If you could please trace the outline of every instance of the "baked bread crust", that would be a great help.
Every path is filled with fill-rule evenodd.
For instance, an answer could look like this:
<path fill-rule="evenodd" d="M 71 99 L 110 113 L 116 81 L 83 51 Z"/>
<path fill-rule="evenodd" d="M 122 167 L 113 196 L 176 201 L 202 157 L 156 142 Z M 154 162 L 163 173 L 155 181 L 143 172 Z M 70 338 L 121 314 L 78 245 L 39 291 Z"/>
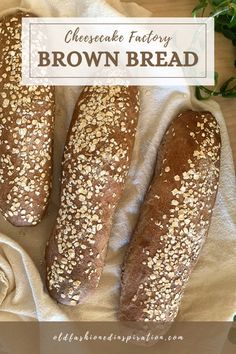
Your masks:
<path fill-rule="evenodd" d="M 164 136 L 159 150 L 156 170 L 142 207 L 139 219 L 137 224 L 124 261 L 122 274 L 119 319 L 127 321 L 173 321 L 177 314 L 183 293 L 207 236 L 218 187 L 219 179 L 221 141 L 219 126 L 210 112 L 198 112 L 188 111 L 178 115 L 170 125 Z"/>
<path fill-rule="evenodd" d="M 47 86 L 21 86 L 21 22 L 23 17 L 30 16 L 36 17 L 30 13 L 18 12 L 3 17 L 0 22 L 0 210 L 3 216 L 11 223 L 16 226 L 24 226 L 35 225 L 41 221 L 47 207 L 51 188 L 54 115 L 54 88 Z"/>
<path fill-rule="evenodd" d="M 62 168 L 61 199 L 59 211 L 54 231 L 50 238 L 46 249 L 47 287 L 51 296 L 59 302 L 68 305 L 75 305 L 83 300 L 88 293 L 97 287 L 103 269 L 107 246 L 112 224 L 113 215 L 121 195 L 129 168 L 134 142 L 139 109 L 138 92 L 137 87 L 113 86 L 97 86 L 85 87 L 76 104 L 65 147 Z"/>

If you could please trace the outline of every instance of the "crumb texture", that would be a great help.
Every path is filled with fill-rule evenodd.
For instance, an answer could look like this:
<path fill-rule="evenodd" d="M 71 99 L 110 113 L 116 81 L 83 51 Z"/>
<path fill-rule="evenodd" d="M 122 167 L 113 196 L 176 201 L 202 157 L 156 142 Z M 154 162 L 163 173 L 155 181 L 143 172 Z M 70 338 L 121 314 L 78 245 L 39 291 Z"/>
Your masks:
<path fill-rule="evenodd" d="M 3 216 L 15 226 L 34 225 L 40 222 L 47 206 L 51 187 L 52 153 L 52 148 L 54 117 L 54 88 L 45 86 L 23 86 L 20 84 L 21 80 L 21 21 L 23 16 L 34 16 L 27 13 L 18 12 L 15 14 L 6 16 L 1 19 L 0 24 L 0 210 Z"/>
<path fill-rule="evenodd" d="M 221 143 L 219 127 L 214 117 L 208 112 L 199 112 L 187 111 L 180 114 L 173 120 L 164 136 L 159 150 L 156 170 L 142 207 L 140 217 L 126 255 L 123 268 L 119 315 L 120 319 L 132 321 L 173 321 L 177 315 L 183 293 L 206 238 L 215 201 L 219 180 L 220 156 Z"/>
<path fill-rule="evenodd" d="M 46 251 L 47 275 L 47 286 L 50 293 L 57 301 L 69 305 L 75 305 L 83 299 L 89 291 L 97 287 L 103 267 L 114 212 L 122 192 L 129 168 L 135 136 L 139 107 L 138 92 L 136 87 L 110 86 L 95 87 L 85 87 L 76 105 L 64 151 L 60 207 L 54 231 L 49 241 Z"/>

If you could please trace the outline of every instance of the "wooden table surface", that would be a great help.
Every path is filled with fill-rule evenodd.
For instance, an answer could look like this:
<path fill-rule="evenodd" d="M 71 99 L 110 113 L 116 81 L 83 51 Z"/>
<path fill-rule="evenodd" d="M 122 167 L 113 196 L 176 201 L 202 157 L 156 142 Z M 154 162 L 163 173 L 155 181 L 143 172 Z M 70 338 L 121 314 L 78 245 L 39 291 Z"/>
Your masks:
<path fill-rule="evenodd" d="M 154 17 L 187 17 L 191 16 L 191 12 L 192 10 L 198 2 L 198 0 L 121 0 L 124 2 L 135 2 L 139 4 L 152 12 Z M 234 60 L 236 56 L 236 52 L 230 41 L 226 39 L 223 35 L 216 33 L 215 50 L 215 69 L 220 75 L 219 82 L 223 81 L 231 76 L 235 76 L 236 72 L 234 65 Z M 215 97 L 216 101 L 220 104 L 222 110 L 226 121 L 227 126 L 234 158 L 234 165 L 236 168 L 236 98 L 228 99 L 219 97 Z"/>

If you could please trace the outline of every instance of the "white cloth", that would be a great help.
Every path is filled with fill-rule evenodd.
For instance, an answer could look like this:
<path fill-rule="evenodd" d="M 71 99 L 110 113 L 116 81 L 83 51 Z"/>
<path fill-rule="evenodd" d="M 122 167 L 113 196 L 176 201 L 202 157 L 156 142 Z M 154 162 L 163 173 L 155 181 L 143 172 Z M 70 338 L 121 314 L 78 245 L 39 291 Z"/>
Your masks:
<path fill-rule="evenodd" d="M 57 304 L 50 299 L 45 290 L 44 283 L 44 253 L 45 245 L 53 226 L 58 206 L 60 164 L 66 133 L 77 97 L 82 87 L 56 87 L 57 105 L 55 136 L 55 162 L 53 192 L 48 213 L 40 225 L 26 228 L 15 228 L 0 217 L 0 320 L 20 320 L 33 319 L 42 321 L 59 320 L 115 320 L 119 297 L 120 270 L 126 246 L 129 240 L 154 168 L 159 143 L 169 123 L 182 109 L 202 109 L 211 111 L 220 124 L 222 140 L 222 155 L 219 191 L 208 238 L 185 292 L 177 320 L 199 320 L 216 321 L 231 320 L 236 310 L 236 289 L 235 285 L 236 265 L 236 200 L 235 177 L 231 150 L 223 116 L 218 105 L 214 101 L 198 102 L 194 96 L 194 92 L 188 87 L 141 87 L 141 111 L 130 173 L 123 196 L 115 217 L 103 274 L 98 288 L 84 304 L 71 308 Z M 16 7 L 32 11 L 42 16 L 117 16 L 124 14 L 131 16 L 150 16 L 147 11 L 134 4 L 125 5 L 116 0 L 22 0 L 1 0 L 0 12 Z"/>

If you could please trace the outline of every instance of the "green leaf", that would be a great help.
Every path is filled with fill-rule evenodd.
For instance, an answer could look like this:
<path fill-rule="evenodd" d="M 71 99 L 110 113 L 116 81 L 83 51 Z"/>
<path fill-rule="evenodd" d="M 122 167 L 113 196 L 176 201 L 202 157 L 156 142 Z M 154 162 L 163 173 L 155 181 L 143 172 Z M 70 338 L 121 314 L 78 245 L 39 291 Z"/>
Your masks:
<path fill-rule="evenodd" d="M 195 89 L 195 94 L 198 100 L 206 100 L 210 98 L 211 96 L 212 95 L 207 95 L 203 96 L 201 92 L 202 88 L 202 86 L 196 86 Z"/>
<path fill-rule="evenodd" d="M 205 8 L 206 8 L 208 4 L 207 5 L 207 0 L 200 0 L 198 5 L 192 10 L 192 16 L 195 17 L 196 17 L 200 10 L 205 10 Z"/>
<path fill-rule="evenodd" d="M 228 26 L 230 27 L 228 28 L 232 28 L 236 27 L 236 15 L 235 13 L 232 17 Z"/>
<path fill-rule="evenodd" d="M 225 81 L 221 86 L 217 92 L 218 74 L 216 71 L 215 76 L 215 84 L 212 89 L 210 89 L 204 86 L 197 86 L 195 89 L 195 94 L 198 100 L 206 100 L 214 96 L 220 96 L 226 98 L 232 98 L 236 97 L 236 85 L 232 86 L 232 83 L 236 83 L 236 77 L 232 77 Z"/>
<path fill-rule="evenodd" d="M 236 80 L 236 77 L 230 77 L 229 79 L 224 82 L 220 88 L 220 92 L 222 92 L 226 91 L 231 83 Z M 232 89 L 231 87 L 231 90 L 235 88 L 236 88 L 236 87 L 235 85 Z"/>
<path fill-rule="evenodd" d="M 193 16 L 197 16 L 201 10 L 203 15 L 204 10 L 208 9 L 209 16 L 213 16 L 215 21 L 215 31 L 223 34 L 227 38 L 232 41 L 233 46 L 236 46 L 236 0 L 199 0 L 198 4 L 195 7 L 192 12 Z M 196 97 L 200 100 L 204 100 L 209 98 L 213 96 L 220 96 L 228 98 L 236 97 L 236 77 L 234 76 L 231 77 L 222 84 L 218 91 L 217 90 L 218 75 L 216 72 L 215 79 L 215 84 L 212 89 L 208 88 L 204 86 L 198 86 L 196 89 Z M 236 60 L 234 60 L 234 65 L 236 68 Z"/>
<path fill-rule="evenodd" d="M 213 6 L 217 7 L 217 6 L 221 5 L 221 7 L 223 3 L 228 2 L 228 1 L 223 0 L 225 1 L 219 0 L 212 0 L 211 2 Z"/>

